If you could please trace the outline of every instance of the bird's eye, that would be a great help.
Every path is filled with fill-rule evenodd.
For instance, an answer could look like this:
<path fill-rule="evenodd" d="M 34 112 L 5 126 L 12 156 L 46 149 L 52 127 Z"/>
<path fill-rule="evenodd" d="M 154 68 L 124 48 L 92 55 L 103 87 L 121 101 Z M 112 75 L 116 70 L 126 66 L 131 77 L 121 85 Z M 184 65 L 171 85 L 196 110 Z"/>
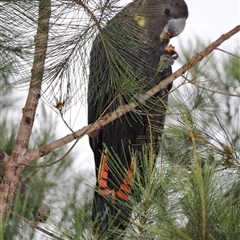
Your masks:
<path fill-rule="evenodd" d="M 164 13 L 165 12 L 167 14 L 171 13 L 170 12 L 170 10 L 169 9 L 165 9 Z"/>

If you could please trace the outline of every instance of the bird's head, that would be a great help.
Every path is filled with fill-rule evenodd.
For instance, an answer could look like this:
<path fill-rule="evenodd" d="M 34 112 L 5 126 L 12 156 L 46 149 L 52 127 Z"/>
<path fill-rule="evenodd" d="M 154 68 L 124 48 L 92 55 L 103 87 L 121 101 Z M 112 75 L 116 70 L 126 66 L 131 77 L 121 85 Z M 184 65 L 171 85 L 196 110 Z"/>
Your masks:
<path fill-rule="evenodd" d="M 188 16 L 188 9 L 186 3 L 182 0 L 170 0 L 166 1 L 163 1 L 164 3 L 163 9 L 162 9 L 164 17 L 166 21 L 166 23 L 160 35 L 160 39 L 163 40 L 171 38 L 179 35 L 183 30 L 185 28 L 186 20 Z"/>
<path fill-rule="evenodd" d="M 147 29 L 151 36 L 157 34 L 162 41 L 167 40 L 180 34 L 183 30 L 185 26 L 186 20 L 188 16 L 188 9 L 186 4 L 184 0 L 135 0 L 134 5 L 136 8 L 135 12 L 134 19 L 140 27 Z"/>

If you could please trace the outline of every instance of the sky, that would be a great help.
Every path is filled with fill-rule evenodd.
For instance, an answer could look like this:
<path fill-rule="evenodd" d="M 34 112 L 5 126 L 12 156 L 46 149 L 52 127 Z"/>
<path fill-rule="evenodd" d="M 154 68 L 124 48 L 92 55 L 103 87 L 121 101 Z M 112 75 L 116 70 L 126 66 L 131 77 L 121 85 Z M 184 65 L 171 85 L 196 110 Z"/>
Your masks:
<path fill-rule="evenodd" d="M 188 6 L 189 12 L 189 17 L 187 20 L 186 26 L 183 32 L 177 37 L 170 42 L 177 48 L 180 42 L 182 43 L 186 42 L 186 45 L 190 39 L 194 42 L 196 36 L 200 37 L 203 42 L 209 43 L 215 40 L 225 33 L 231 30 L 236 26 L 240 24 L 240 0 L 185 0 Z M 76 169 L 88 169 L 93 175 L 94 169 L 94 165 L 93 156 L 90 148 L 88 145 L 88 137 L 84 137 L 84 138 L 80 140 L 75 149 L 76 156 L 75 163 Z M 220 46 L 220 48 L 230 51 L 234 51 L 238 43 L 240 47 L 240 35 L 239 33 L 230 39 Z M 82 127 L 87 124 L 86 115 L 86 108 L 81 108 L 75 128 L 76 130 Z M 121 2 L 124 4 L 130 2 L 125 0 Z M 65 128 L 62 124 L 61 129 Z"/>
<path fill-rule="evenodd" d="M 183 40 L 192 39 L 196 36 L 200 37 L 204 42 L 213 41 L 220 37 L 224 33 L 228 32 L 236 26 L 240 24 L 240 0 L 187 0 L 186 2 L 188 6 L 189 10 L 189 17 L 187 21 L 186 27 L 182 33 L 177 39 L 183 41 Z M 240 35 L 239 33 L 231 39 L 226 41 L 221 47 L 229 50 L 233 49 L 233 46 L 236 46 L 237 42 L 240 44 Z"/>

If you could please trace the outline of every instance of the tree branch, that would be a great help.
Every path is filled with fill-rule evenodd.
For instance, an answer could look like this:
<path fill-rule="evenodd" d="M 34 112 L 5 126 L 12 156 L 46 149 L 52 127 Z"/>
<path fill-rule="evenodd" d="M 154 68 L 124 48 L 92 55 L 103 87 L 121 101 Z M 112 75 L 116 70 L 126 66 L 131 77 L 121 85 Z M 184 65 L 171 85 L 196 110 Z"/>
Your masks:
<path fill-rule="evenodd" d="M 36 111 L 38 104 L 40 96 L 43 75 L 47 49 L 49 26 L 49 22 L 51 14 L 51 0 L 40 0 L 39 3 L 38 18 L 37 29 L 37 33 L 35 37 L 35 52 L 32 70 L 31 71 L 31 80 L 28 95 L 23 111 L 23 115 L 20 124 L 19 130 L 16 137 L 15 144 L 12 155 L 8 159 L 7 161 L 4 161 L 5 167 L 5 173 L 4 177 L 0 186 L 0 228 L 3 224 L 5 214 L 9 214 L 9 209 L 15 194 L 24 166 L 18 166 L 15 164 L 20 163 L 25 161 L 24 156 L 28 149 L 29 141 L 31 134 Z"/>
<path fill-rule="evenodd" d="M 98 131 L 106 125 L 111 122 L 125 114 L 133 110 L 138 106 L 138 102 L 131 102 L 131 103 L 124 105 L 119 106 L 114 112 L 109 113 L 104 116 L 100 118 L 95 122 L 91 124 L 80 129 L 74 133 L 66 136 L 51 143 L 41 147 L 39 149 L 33 150 L 28 151 L 26 155 L 27 163 L 31 162 L 32 160 L 49 154 L 54 150 L 67 144 L 77 138 L 79 139 L 86 135 L 90 135 Z M 164 88 L 175 80 L 180 76 L 190 69 L 213 51 L 220 45 L 235 34 L 240 31 L 240 24 L 230 31 L 223 35 L 207 47 L 195 57 L 172 74 L 157 85 L 145 93 L 140 97 L 145 101 Z"/>
<path fill-rule="evenodd" d="M 216 50 L 218 50 L 232 56 L 237 58 L 240 59 L 240 56 L 237 55 L 224 50 L 219 48 L 216 48 Z"/>
<path fill-rule="evenodd" d="M 23 115 L 20 124 L 19 130 L 17 135 L 13 152 L 20 153 L 23 149 L 27 150 L 32 130 L 34 120 L 36 111 L 40 97 L 45 62 L 47 49 L 49 28 L 49 22 L 51 14 L 51 1 L 49 0 L 46 1 L 42 0 L 39 3 L 39 9 L 38 24 L 37 33 L 35 37 L 35 52 L 33 64 L 31 72 L 31 80 L 28 94 L 27 99 L 25 105 L 23 109 Z"/>

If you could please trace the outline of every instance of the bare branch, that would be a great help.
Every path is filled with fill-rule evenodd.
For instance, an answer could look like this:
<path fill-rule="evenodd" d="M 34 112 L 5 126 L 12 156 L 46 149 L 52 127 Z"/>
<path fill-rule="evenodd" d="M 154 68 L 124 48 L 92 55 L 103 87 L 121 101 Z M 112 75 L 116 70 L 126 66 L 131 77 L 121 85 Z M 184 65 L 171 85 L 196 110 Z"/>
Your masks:
<path fill-rule="evenodd" d="M 56 160 L 52 162 L 46 164 L 40 165 L 24 164 L 26 163 L 22 164 L 18 164 L 21 165 L 37 168 L 44 168 L 49 167 L 63 160 L 73 149 L 79 140 L 80 139 L 77 139 L 70 148 L 63 156 Z"/>
<path fill-rule="evenodd" d="M 216 50 L 218 50 L 232 56 L 237 58 L 240 59 L 240 56 L 237 55 L 224 50 L 220 48 L 216 48 Z"/>
<path fill-rule="evenodd" d="M 132 111 L 138 106 L 138 102 L 131 102 L 131 103 L 124 105 L 119 106 L 114 112 L 109 113 L 104 116 L 99 118 L 95 123 L 86 126 L 72 134 L 68 135 L 49 144 L 41 147 L 38 149 L 29 151 L 25 156 L 28 164 L 30 162 L 34 159 L 47 155 L 54 150 L 67 144 L 77 138 L 79 139 L 86 135 L 90 135 L 93 133 L 98 131 L 106 125 L 111 122 L 120 117 L 128 112 Z M 167 85 L 171 83 L 183 74 L 190 69 L 213 51 L 220 45 L 225 41 L 235 34 L 240 31 L 240 25 L 235 27 L 235 28 L 223 35 L 207 47 L 194 58 L 164 80 L 141 96 L 142 100 L 146 100 L 162 89 L 164 89 Z"/>

